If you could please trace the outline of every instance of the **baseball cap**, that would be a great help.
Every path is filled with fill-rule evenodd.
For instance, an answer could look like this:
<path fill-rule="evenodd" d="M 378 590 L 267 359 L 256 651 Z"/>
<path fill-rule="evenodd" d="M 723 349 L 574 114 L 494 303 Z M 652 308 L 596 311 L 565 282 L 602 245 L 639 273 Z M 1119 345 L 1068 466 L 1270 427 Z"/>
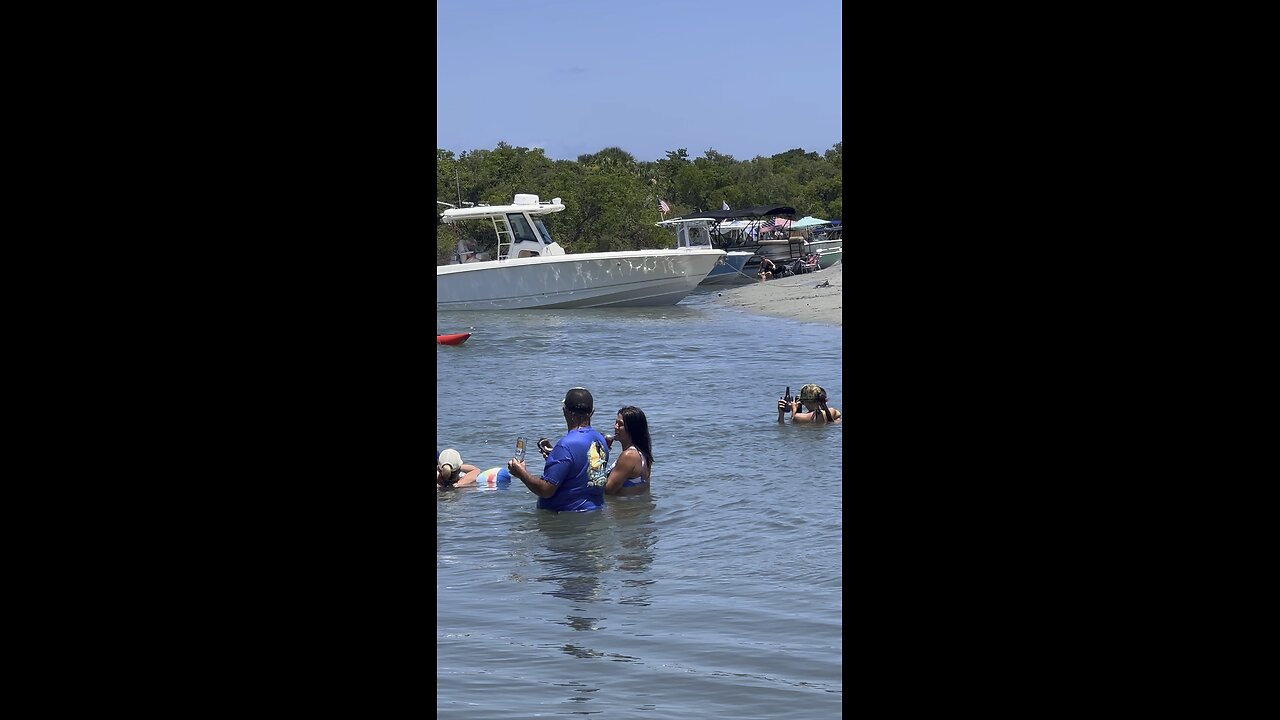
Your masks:
<path fill-rule="evenodd" d="M 460 470 L 462 463 L 461 455 L 455 449 L 447 449 L 440 453 L 437 464 L 442 465 L 447 464 L 451 466 L 451 469 L 455 471 Z"/>
<path fill-rule="evenodd" d="M 568 390 L 562 404 L 573 414 L 589 414 L 593 413 L 593 398 L 590 392 L 586 388 L 580 387 L 575 387 Z"/>

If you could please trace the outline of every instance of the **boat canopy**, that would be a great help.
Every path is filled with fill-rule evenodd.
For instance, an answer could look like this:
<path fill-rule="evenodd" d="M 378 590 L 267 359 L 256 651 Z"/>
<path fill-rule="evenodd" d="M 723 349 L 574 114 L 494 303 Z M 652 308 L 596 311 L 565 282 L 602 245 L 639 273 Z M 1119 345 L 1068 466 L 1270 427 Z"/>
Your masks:
<path fill-rule="evenodd" d="M 527 213 L 531 215 L 542 215 L 565 210 L 561 198 L 557 197 L 549 202 L 540 202 L 537 194 L 517 194 L 514 198 L 514 203 L 510 205 L 481 205 L 473 207 L 449 209 L 442 213 L 442 223 L 449 224 L 459 221 L 504 216 L 508 213 Z"/>
<path fill-rule="evenodd" d="M 791 229 L 803 229 L 811 227 L 827 225 L 830 224 L 830 221 L 810 216 L 806 216 L 793 224 Z"/>
<path fill-rule="evenodd" d="M 735 220 L 758 219 L 768 217 L 785 217 L 793 220 L 796 213 L 794 207 L 779 205 L 763 205 L 737 209 L 705 211 L 693 213 L 682 216 L 685 220 L 705 218 L 721 221 L 728 220 Z"/>
<path fill-rule="evenodd" d="M 686 216 L 657 222 L 655 225 L 662 227 L 669 227 L 687 224 L 690 225 L 710 225 L 716 221 L 710 218 L 695 218 Z"/>

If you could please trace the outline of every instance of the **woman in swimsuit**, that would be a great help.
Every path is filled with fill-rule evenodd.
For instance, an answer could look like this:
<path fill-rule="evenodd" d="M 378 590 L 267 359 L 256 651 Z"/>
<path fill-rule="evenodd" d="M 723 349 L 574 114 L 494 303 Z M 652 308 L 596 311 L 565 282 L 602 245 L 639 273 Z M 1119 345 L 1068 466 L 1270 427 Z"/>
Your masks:
<path fill-rule="evenodd" d="M 650 437 L 646 416 L 638 407 L 627 406 L 619 409 L 615 422 L 613 436 L 606 438 L 611 446 L 614 439 L 622 443 L 623 450 L 616 462 L 608 469 L 605 490 L 606 495 L 628 496 L 649 492 L 651 471 L 653 460 Z"/>

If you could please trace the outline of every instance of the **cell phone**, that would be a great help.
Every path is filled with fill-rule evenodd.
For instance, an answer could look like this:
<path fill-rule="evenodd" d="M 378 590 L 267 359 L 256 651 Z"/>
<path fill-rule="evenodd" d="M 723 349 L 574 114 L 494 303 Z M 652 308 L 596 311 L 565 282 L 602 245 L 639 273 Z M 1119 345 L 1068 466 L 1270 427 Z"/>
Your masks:
<path fill-rule="evenodd" d="M 517 459 L 522 461 L 525 459 L 526 447 L 526 438 L 520 435 L 516 440 L 516 449 L 515 454 Z"/>

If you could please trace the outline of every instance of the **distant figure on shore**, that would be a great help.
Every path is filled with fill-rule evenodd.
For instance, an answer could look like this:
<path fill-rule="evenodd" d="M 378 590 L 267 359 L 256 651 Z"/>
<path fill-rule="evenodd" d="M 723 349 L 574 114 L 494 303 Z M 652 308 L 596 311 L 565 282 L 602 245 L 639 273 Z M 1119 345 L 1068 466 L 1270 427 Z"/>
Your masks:
<path fill-rule="evenodd" d="M 762 257 L 758 274 L 759 281 L 763 283 L 765 281 L 773 278 L 777 268 L 776 264 L 772 260 L 767 257 Z"/>
<path fill-rule="evenodd" d="M 621 443 L 623 449 L 617 461 L 609 468 L 605 488 L 606 495 L 626 496 L 649 492 L 651 471 L 653 463 L 650 435 L 646 417 L 642 410 L 633 406 L 625 406 L 618 411 L 614 426 L 614 436 L 605 438 L 610 446 L 615 438 Z"/>
<path fill-rule="evenodd" d="M 778 401 L 778 423 L 784 423 L 784 413 L 790 411 L 792 424 L 827 423 L 840 423 L 841 415 L 839 409 L 827 407 L 827 395 L 825 389 L 815 384 L 807 384 L 801 388 L 800 395 L 795 398 L 784 398 Z M 806 407 L 806 411 L 800 411 L 802 405 Z"/>
<path fill-rule="evenodd" d="M 591 427 L 591 418 L 594 412 L 592 395 L 586 388 L 574 387 L 567 392 L 561 405 L 568 432 L 549 450 L 541 477 L 535 477 L 527 470 L 524 461 L 512 458 L 506 465 L 510 475 L 520 480 L 538 497 L 537 508 L 555 511 L 589 511 L 601 509 L 604 504 L 604 490 L 609 452 L 604 436 Z M 546 449 L 541 439 L 538 444 L 540 452 Z"/>

